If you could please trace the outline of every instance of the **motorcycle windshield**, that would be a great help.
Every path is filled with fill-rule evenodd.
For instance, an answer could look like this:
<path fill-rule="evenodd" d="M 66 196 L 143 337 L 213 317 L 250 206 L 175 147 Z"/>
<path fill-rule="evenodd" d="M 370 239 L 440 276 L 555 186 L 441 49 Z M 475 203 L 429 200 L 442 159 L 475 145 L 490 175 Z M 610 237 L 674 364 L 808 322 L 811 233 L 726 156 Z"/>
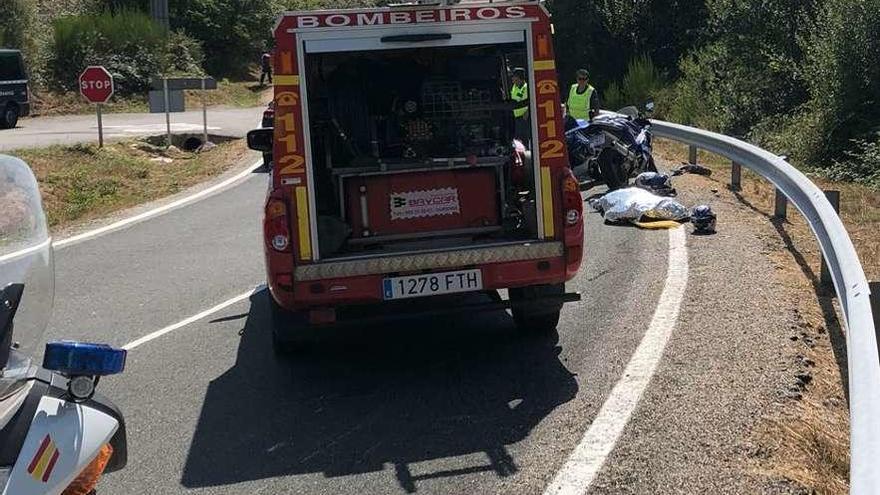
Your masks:
<path fill-rule="evenodd" d="M 30 168 L 21 160 L 0 154 L 0 254 L 0 302 L 4 307 L 0 308 L 0 399 L 7 396 L 23 384 L 33 357 L 40 353 L 46 326 L 52 310 L 54 299 L 54 278 L 53 251 L 37 182 Z M 11 310 L 17 303 L 17 309 L 13 315 Z"/>

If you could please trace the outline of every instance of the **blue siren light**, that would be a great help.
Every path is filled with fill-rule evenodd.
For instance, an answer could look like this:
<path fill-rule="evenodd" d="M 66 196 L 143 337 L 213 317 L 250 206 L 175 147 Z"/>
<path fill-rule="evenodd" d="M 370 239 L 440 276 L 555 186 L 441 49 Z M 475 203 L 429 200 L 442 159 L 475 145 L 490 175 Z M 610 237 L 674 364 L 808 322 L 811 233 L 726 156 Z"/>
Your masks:
<path fill-rule="evenodd" d="M 122 349 L 117 349 L 105 344 L 95 344 L 70 341 L 48 342 L 45 347 L 43 362 L 43 367 L 48 370 L 68 375 L 106 376 L 121 373 L 125 366 L 127 351 Z"/>

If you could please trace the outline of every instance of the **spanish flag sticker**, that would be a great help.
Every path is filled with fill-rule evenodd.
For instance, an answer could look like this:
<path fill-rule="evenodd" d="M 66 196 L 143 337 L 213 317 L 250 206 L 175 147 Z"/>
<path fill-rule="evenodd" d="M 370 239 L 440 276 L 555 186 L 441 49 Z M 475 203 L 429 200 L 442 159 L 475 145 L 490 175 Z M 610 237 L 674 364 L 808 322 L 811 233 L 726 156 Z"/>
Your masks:
<path fill-rule="evenodd" d="M 38 450 L 28 466 L 27 471 L 35 480 L 45 483 L 48 481 L 59 457 L 59 451 L 49 435 L 47 434 L 42 441 Z"/>

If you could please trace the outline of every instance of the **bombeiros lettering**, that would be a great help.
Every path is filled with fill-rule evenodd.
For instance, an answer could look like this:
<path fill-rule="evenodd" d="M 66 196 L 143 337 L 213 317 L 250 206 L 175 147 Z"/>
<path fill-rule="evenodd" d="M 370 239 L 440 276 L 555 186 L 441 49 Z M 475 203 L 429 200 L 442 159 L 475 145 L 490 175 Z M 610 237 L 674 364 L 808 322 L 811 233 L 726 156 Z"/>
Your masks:
<path fill-rule="evenodd" d="M 455 22 L 483 20 L 487 21 L 505 19 L 521 19 L 527 16 L 526 6 L 510 6 L 505 8 L 493 7 L 484 7 L 476 9 L 460 8 L 433 10 L 375 12 L 343 14 L 317 15 L 302 15 L 297 17 L 297 29 L 306 29 L 328 27 L 371 26 L 393 24 L 425 24 L 441 22 Z"/>

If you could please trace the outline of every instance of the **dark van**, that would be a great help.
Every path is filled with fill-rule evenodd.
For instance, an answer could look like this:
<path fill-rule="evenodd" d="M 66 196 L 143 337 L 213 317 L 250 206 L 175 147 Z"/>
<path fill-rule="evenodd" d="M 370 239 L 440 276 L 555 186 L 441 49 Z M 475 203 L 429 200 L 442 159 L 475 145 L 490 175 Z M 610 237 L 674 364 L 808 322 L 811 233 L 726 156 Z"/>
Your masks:
<path fill-rule="evenodd" d="M 14 128 L 20 116 L 27 116 L 30 110 L 28 80 L 20 50 L 0 49 L 0 128 Z"/>

